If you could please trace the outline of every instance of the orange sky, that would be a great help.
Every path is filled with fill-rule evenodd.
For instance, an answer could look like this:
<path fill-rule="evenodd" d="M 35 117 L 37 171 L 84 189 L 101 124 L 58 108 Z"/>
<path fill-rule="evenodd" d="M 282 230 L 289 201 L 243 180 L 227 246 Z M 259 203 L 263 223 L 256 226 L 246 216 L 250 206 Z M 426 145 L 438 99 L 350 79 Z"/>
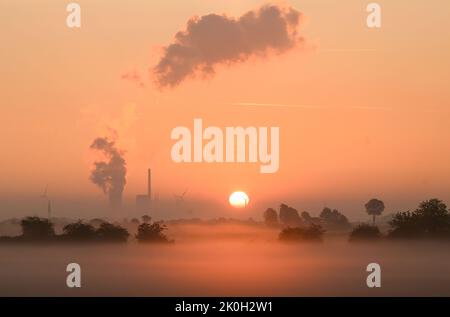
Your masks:
<path fill-rule="evenodd" d="M 189 189 L 189 196 L 226 202 L 230 192 L 237 189 L 247 191 L 251 202 L 271 201 L 275 205 L 282 200 L 291 202 L 301 210 L 305 207 L 325 202 L 358 215 L 357 207 L 373 196 L 385 199 L 387 207 L 410 208 L 425 198 L 438 197 L 448 201 L 450 184 L 450 89 L 450 23 L 447 17 L 450 3 L 439 0 L 439 9 L 425 1 L 381 1 L 383 17 L 381 29 L 368 29 L 365 25 L 367 1 L 302 0 L 287 3 L 305 14 L 300 29 L 306 40 L 305 48 L 298 48 L 281 55 L 256 58 L 231 66 L 218 66 L 214 78 L 187 80 L 177 87 L 160 91 L 154 87 L 148 73 L 161 56 L 163 46 L 168 45 L 190 17 L 213 13 L 237 16 L 259 7 L 265 1 L 128 1 L 126 6 L 118 1 L 79 1 L 82 9 L 82 27 L 78 31 L 65 26 L 65 4 L 52 1 L 4 1 L 0 3 L 1 38 L 0 57 L 1 78 L 0 141 L 3 149 L 0 158 L 0 196 L 7 200 L 38 195 L 48 183 L 54 197 L 73 200 L 87 198 L 105 200 L 100 190 L 89 182 L 88 177 L 95 155 L 88 150 L 94 137 L 110 135 L 112 128 L 118 132 L 118 146 L 125 150 L 128 170 L 125 197 L 129 199 L 145 190 L 145 170 L 151 166 L 154 174 L 154 188 L 164 197 Z M 170 131 L 177 126 L 191 126 L 196 117 L 203 119 L 204 125 L 223 126 L 280 126 L 280 170 L 275 174 L 259 174 L 259 164 L 174 164 L 170 157 Z M 145 89 L 120 78 L 123 74 L 135 70 L 143 77 Z M 311 105 L 315 107 L 241 106 L 234 103 L 249 103 L 287 105 Z"/>

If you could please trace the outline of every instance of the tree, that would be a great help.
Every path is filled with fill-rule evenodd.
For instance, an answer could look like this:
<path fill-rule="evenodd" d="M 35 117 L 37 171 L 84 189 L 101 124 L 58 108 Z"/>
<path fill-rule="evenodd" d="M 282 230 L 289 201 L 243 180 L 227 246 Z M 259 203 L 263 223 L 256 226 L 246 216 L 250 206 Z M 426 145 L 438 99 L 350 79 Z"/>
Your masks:
<path fill-rule="evenodd" d="M 21 223 L 22 231 L 22 238 L 29 240 L 48 240 L 54 238 L 55 234 L 54 228 L 54 224 L 47 219 L 36 217 L 27 217 L 22 219 Z"/>
<path fill-rule="evenodd" d="M 375 217 L 379 215 L 384 211 L 385 207 L 384 202 L 375 198 L 370 200 L 365 204 L 366 211 L 368 214 L 373 216 L 373 225 L 375 225 Z"/>
<path fill-rule="evenodd" d="M 112 224 L 104 221 L 96 231 L 96 234 L 99 239 L 103 241 L 116 242 L 126 242 L 129 236 L 129 234 L 127 230 L 119 225 Z"/>
<path fill-rule="evenodd" d="M 326 207 L 322 210 L 322 211 L 319 217 L 324 221 L 327 226 L 327 228 L 349 228 L 352 226 L 351 225 L 346 216 L 341 213 L 336 209 L 331 210 L 330 208 Z"/>
<path fill-rule="evenodd" d="M 70 240 L 79 241 L 87 241 L 94 240 L 96 237 L 96 231 L 94 227 L 92 225 L 84 223 L 80 220 L 78 221 L 64 226 L 63 231 L 63 237 Z"/>
<path fill-rule="evenodd" d="M 321 218 L 325 219 L 329 219 L 331 217 L 332 213 L 331 209 L 327 207 L 325 207 L 322 211 L 320 215 L 318 216 Z"/>
<path fill-rule="evenodd" d="M 408 211 L 404 212 L 397 212 L 389 223 L 392 228 L 389 233 L 389 237 L 415 238 L 428 237 L 435 238 L 446 237 L 450 237 L 450 214 L 445 204 L 441 200 L 435 199 L 431 199 L 420 203 L 418 208 L 412 212 Z"/>
<path fill-rule="evenodd" d="M 297 210 L 284 204 L 281 204 L 280 207 L 279 218 L 282 223 L 287 226 L 299 226 L 302 222 Z"/>
<path fill-rule="evenodd" d="M 143 215 L 142 218 L 141 216 L 142 222 L 147 223 L 149 223 L 151 221 L 151 217 L 147 215 Z"/>
<path fill-rule="evenodd" d="M 272 208 L 267 208 L 263 215 L 265 224 L 269 226 L 277 226 L 278 224 L 278 215 L 276 211 Z"/>
<path fill-rule="evenodd" d="M 166 235 L 162 232 L 166 230 L 167 230 L 167 226 L 166 226 L 161 222 L 157 222 L 149 223 L 143 222 L 145 223 L 140 224 L 138 228 L 138 232 L 136 235 L 136 239 L 140 242 L 170 242 Z"/>
<path fill-rule="evenodd" d="M 325 232 L 320 225 L 310 224 L 310 226 L 306 228 L 299 227 L 293 228 L 289 227 L 282 230 L 279 235 L 279 240 L 286 242 L 307 241 L 322 241 L 322 237 L 324 232 Z"/>
<path fill-rule="evenodd" d="M 310 214 L 308 213 L 310 212 L 305 211 L 304 210 L 301 214 L 302 219 L 306 221 L 307 222 L 311 222 L 312 220 L 312 218 Z"/>
<path fill-rule="evenodd" d="M 373 225 L 365 224 L 361 224 L 354 228 L 353 230 L 350 234 L 349 240 L 351 241 L 374 240 L 381 238 L 381 233 L 378 227 Z"/>

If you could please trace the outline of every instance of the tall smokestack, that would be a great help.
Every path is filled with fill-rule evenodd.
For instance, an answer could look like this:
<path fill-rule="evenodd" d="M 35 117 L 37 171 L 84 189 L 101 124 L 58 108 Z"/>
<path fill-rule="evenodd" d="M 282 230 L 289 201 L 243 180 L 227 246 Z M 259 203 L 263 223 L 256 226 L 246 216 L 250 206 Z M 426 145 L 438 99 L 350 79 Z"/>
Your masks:
<path fill-rule="evenodd" d="M 150 202 L 152 198 L 151 193 L 151 170 L 149 167 L 148 172 L 148 192 L 147 194 L 148 196 Z"/>

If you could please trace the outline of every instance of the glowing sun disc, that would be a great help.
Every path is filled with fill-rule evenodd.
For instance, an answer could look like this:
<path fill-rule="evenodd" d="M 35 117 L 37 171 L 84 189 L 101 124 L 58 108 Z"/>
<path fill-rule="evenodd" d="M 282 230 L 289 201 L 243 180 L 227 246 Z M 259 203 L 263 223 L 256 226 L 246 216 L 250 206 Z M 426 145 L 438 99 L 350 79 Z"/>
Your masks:
<path fill-rule="evenodd" d="M 229 200 L 230 205 L 237 208 L 244 208 L 248 205 L 249 201 L 249 199 L 248 195 L 244 192 L 240 191 L 235 191 L 237 192 L 234 192 L 230 195 Z"/>

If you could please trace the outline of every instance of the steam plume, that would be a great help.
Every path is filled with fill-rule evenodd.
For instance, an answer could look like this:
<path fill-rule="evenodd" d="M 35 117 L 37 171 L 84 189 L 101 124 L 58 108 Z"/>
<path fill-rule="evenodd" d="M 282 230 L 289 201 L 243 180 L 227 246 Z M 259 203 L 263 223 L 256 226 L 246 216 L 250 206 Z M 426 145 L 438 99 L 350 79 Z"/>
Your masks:
<path fill-rule="evenodd" d="M 189 20 L 185 31 L 181 31 L 176 34 L 173 43 L 164 48 L 164 53 L 159 62 L 152 70 L 155 76 L 156 83 L 161 87 L 173 87 L 179 84 L 188 77 L 198 72 L 204 75 L 214 75 L 214 67 L 219 64 L 229 64 L 243 62 L 253 55 L 264 56 L 269 52 L 281 53 L 294 47 L 303 40 L 296 32 L 300 21 L 301 13 L 293 8 L 274 5 L 266 5 L 256 10 L 250 11 L 238 18 L 231 18 L 224 15 L 211 14 L 199 17 L 194 17 Z"/>
<path fill-rule="evenodd" d="M 122 199 L 122 195 L 126 182 L 126 163 L 123 157 L 123 153 L 115 147 L 115 141 L 110 141 L 105 137 L 103 138 L 99 137 L 94 140 L 90 147 L 91 149 L 100 151 L 104 154 L 108 161 L 96 162 L 94 164 L 94 169 L 91 171 L 90 180 L 102 189 L 104 193 L 108 195 L 110 204 L 113 208 L 117 208 L 121 206 Z"/>

